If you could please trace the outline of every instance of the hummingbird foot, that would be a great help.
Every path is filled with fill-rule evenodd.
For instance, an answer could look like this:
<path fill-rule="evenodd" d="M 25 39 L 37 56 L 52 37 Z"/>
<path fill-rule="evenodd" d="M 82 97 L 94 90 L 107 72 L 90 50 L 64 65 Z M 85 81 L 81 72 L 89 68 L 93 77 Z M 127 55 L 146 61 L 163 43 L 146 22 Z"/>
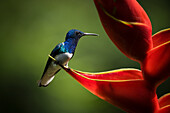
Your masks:
<path fill-rule="evenodd" d="M 64 69 L 70 70 L 72 68 L 68 67 L 68 64 L 67 64 L 64 66 L 59 63 L 58 64 L 59 66 Z"/>
<path fill-rule="evenodd" d="M 54 62 L 55 60 L 55 64 L 58 64 L 61 68 L 65 69 L 69 69 L 70 70 L 69 66 L 68 68 L 68 63 L 64 66 L 57 61 L 56 60 L 55 58 L 50 55 L 48 55 L 50 59 L 51 58 Z"/>

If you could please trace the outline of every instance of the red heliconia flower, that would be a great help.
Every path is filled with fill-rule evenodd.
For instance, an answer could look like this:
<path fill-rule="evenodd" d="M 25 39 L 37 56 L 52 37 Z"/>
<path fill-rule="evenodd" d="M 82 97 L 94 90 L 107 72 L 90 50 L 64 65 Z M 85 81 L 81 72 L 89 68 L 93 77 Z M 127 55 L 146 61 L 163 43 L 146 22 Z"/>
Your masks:
<path fill-rule="evenodd" d="M 152 28 L 151 23 L 146 13 L 136 0 L 94 0 L 100 18 L 103 26 L 105 30 L 109 37 L 118 48 L 129 58 L 139 62 L 142 70 L 132 69 L 128 68 L 99 73 L 91 73 L 83 72 L 68 68 L 63 68 L 84 87 L 95 95 L 104 100 L 130 113 L 170 113 L 170 94 L 167 94 L 158 100 L 156 92 L 156 88 L 164 81 L 170 76 L 170 69 L 169 71 L 170 63 L 170 29 L 163 30 L 152 36 Z"/>

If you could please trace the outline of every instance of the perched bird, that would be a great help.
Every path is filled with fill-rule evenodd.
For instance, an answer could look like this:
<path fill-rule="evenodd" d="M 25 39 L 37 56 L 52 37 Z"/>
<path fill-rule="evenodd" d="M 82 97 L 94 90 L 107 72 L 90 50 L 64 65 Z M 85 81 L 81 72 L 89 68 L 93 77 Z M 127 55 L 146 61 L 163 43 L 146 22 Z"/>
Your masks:
<path fill-rule="evenodd" d="M 66 35 L 65 42 L 59 43 L 53 50 L 50 55 L 51 56 L 54 58 L 55 58 L 56 61 L 55 61 L 50 58 L 48 60 L 42 76 L 38 83 L 39 88 L 40 87 L 42 86 L 44 87 L 48 86 L 50 82 L 54 79 L 55 75 L 55 74 L 59 72 L 61 68 L 61 66 L 68 66 L 68 64 L 69 60 L 73 57 L 77 44 L 79 40 L 82 36 L 98 36 L 97 34 L 91 33 L 85 33 L 75 29 L 73 29 L 69 31 Z"/>

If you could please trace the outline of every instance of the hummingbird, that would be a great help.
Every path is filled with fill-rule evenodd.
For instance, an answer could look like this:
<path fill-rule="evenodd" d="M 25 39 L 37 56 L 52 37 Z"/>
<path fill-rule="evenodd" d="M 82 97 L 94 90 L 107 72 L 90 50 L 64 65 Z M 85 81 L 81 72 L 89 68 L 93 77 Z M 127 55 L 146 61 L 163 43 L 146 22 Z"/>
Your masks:
<path fill-rule="evenodd" d="M 65 41 L 61 43 L 60 43 L 57 45 L 56 46 L 52 51 L 50 55 L 52 57 L 56 60 L 55 61 L 51 58 L 49 58 L 47 62 L 43 73 L 41 78 L 38 83 L 39 88 L 40 87 L 42 86 L 44 87 L 48 86 L 53 79 L 54 79 L 55 75 L 56 74 L 61 70 L 62 66 L 64 66 L 68 67 L 68 63 L 72 58 L 74 56 L 75 50 L 77 46 L 79 39 L 83 36 L 98 36 L 98 34 L 90 33 L 85 33 L 81 31 L 74 29 L 71 30 L 66 34 Z"/>

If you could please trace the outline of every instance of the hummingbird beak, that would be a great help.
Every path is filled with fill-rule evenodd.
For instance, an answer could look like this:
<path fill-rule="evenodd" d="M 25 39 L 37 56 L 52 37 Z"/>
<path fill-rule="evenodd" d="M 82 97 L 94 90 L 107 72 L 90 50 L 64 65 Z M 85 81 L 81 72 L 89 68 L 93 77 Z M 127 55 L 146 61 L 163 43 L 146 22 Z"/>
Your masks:
<path fill-rule="evenodd" d="M 98 34 L 92 33 L 83 33 L 83 36 L 100 36 Z"/>

